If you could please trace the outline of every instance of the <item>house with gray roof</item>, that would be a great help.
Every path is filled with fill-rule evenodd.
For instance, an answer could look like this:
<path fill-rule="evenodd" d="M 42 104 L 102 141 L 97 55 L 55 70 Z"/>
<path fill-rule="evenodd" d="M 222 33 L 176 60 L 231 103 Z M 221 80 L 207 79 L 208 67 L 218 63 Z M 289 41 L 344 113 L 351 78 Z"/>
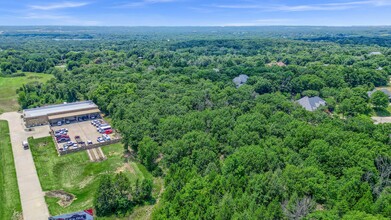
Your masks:
<path fill-rule="evenodd" d="M 370 52 L 369 55 L 382 55 L 382 53 L 377 51 L 373 51 L 375 52 Z"/>
<path fill-rule="evenodd" d="M 391 92 L 388 90 L 384 88 L 382 89 L 375 89 L 371 91 L 367 92 L 367 93 L 370 98 L 374 92 L 379 91 L 380 91 L 387 95 L 391 101 Z"/>
<path fill-rule="evenodd" d="M 233 81 L 237 88 L 238 88 L 247 82 L 247 81 L 249 77 L 246 75 L 243 74 L 239 75 L 240 76 L 234 78 Z"/>
<path fill-rule="evenodd" d="M 310 97 L 306 96 L 302 98 L 296 101 L 296 102 L 307 110 L 310 111 L 314 111 L 320 107 L 326 105 L 326 101 L 317 96 L 313 97 Z"/>

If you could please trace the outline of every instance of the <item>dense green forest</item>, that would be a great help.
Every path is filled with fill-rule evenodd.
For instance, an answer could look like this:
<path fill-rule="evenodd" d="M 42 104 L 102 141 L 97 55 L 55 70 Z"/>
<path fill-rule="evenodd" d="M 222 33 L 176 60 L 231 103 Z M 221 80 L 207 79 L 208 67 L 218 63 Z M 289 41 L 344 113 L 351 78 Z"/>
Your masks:
<path fill-rule="evenodd" d="M 3 27 L 0 37 L 0 71 L 4 77 L 12 77 L 26 71 L 52 74 L 56 77 L 46 83 L 28 83 L 18 90 L 20 104 L 23 109 L 48 104 L 90 99 L 94 101 L 107 116 L 111 117 L 114 127 L 122 133 L 125 149 L 132 148 L 137 154 L 137 158 L 156 176 L 162 176 L 165 180 L 163 197 L 155 207 L 152 218 L 159 219 L 391 219 L 391 124 L 374 124 L 369 116 L 377 109 L 386 110 L 388 102 L 382 97 L 369 99 L 367 92 L 379 86 L 388 86 L 391 69 L 390 28 L 251 27 L 243 28 L 222 27 L 198 28 L 109 28 L 45 27 L 29 32 L 11 27 Z M 326 100 L 327 106 L 310 113 L 294 102 L 304 96 L 319 96 Z M 249 75 L 248 82 L 237 88 L 232 80 L 241 74 Z M 283 62 L 281 66 L 273 64 Z"/>

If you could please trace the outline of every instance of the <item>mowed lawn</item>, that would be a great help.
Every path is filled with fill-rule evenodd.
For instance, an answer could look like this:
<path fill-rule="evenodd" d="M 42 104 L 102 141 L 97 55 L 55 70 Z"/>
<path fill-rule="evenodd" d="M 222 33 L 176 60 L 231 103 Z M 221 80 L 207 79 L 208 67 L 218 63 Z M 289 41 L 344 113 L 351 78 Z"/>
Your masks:
<path fill-rule="evenodd" d="M 27 83 L 36 81 L 41 82 L 45 82 L 54 77 L 53 76 L 53 75 L 38 73 L 26 73 L 25 72 L 26 76 L 20 77 L 0 77 L 0 113 L 5 112 L 15 111 L 19 109 L 19 106 L 17 98 L 16 90 L 21 87 L 22 87 L 23 84 L 27 84 Z"/>
<path fill-rule="evenodd" d="M 15 216 L 20 215 L 22 211 L 19 192 L 13 155 L 12 148 L 10 140 L 8 122 L 6 121 L 0 120 L 0 219 L 13 219 L 12 215 Z"/>
<path fill-rule="evenodd" d="M 30 147 L 33 154 L 35 164 L 42 187 L 44 191 L 59 190 L 63 190 L 76 196 L 76 200 L 72 204 L 67 207 L 63 207 L 58 204 L 58 199 L 54 198 L 46 197 L 46 201 L 51 215 L 55 215 L 77 211 L 93 207 L 93 199 L 97 188 L 99 184 L 99 179 L 102 174 L 111 173 L 123 172 L 128 175 L 132 183 L 135 183 L 137 179 L 143 179 L 146 174 L 151 179 L 150 173 L 145 173 L 146 169 L 141 165 L 133 162 L 125 163 L 123 156 L 123 148 L 122 144 L 114 144 L 109 146 L 101 147 L 108 160 L 100 162 L 90 162 L 86 151 L 83 151 L 63 156 L 58 156 L 51 137 L 36 139 L 29 138 Z"/>

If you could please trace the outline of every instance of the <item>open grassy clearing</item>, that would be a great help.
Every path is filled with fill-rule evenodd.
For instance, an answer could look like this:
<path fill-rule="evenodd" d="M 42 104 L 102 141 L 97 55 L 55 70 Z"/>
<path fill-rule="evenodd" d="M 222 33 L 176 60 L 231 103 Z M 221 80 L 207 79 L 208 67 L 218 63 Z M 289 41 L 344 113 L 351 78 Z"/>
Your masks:
<path fill-rule="evenodd" d="M 145 178 L 141 166 L 133 162 L 126 163 L 126 161 L 123 157 L 123 148 L 121 144 L 117 144 L 101 147 L 108 159 L 100 163 L 90 162 L 87 153 L 84 151 L 59 157 L 54 147 L 51 137 L 37 139 L 31 139 L 29 140 L 39 178 L 44 191 L 61 190 L 74 195 L 76 198 L 69 206 L 63 207 L 58 204 L 59 199 L 51 197 L 46 197 L 46 201 L 51 215 L 54 215 L 77 211 L 93 207 L 93 201 L 94 195 L 99 183 L 99 178 L 102 174 L 123 172 L 128 175 L 132 183 L 135 183 L 138 178 L 140 179 Z"/>
<path fill-rule="evenodd" d="M 36 81 L 41 82 L 45 82 L 54 77 L 53 76 L 53 75 L 38 73 L 26 73 L 25 72 L 26 76 L 18 77 L 0 77 L 0 113 L 4 112 L 15 111 L 19 109 L 19 103 L 18 105 L 16 90 L 22 86 L 22 85 L 27 83 Z"/>
<path fill-rule="evenodd" d="M 22 210 L 21 205 L 16 173 L 13 154 L 10 140 L 8 122 L 6 121 L 0 120 L 0 219 L 15 219 L 15 215 L 21 215 Z"/>

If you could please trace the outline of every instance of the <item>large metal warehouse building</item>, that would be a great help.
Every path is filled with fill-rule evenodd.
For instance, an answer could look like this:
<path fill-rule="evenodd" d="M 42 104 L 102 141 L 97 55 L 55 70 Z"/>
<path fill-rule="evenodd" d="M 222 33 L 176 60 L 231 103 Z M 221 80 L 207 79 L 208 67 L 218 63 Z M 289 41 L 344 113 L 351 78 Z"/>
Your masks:
<path fill-rule="evenodd" d="M 67 103 L 47 106 L 23 110 L 23 116 L 26 127 L 30 127 L 49 124 L 54 125 L 61 121 L 61 123 L 65 123 L 67 121 L 71 122 L 84 118 L 88 119 L 92 117 L 100 117 L 100 111 L 97 105 L 91 101 L 80 101 L 82 102 Z"/>

